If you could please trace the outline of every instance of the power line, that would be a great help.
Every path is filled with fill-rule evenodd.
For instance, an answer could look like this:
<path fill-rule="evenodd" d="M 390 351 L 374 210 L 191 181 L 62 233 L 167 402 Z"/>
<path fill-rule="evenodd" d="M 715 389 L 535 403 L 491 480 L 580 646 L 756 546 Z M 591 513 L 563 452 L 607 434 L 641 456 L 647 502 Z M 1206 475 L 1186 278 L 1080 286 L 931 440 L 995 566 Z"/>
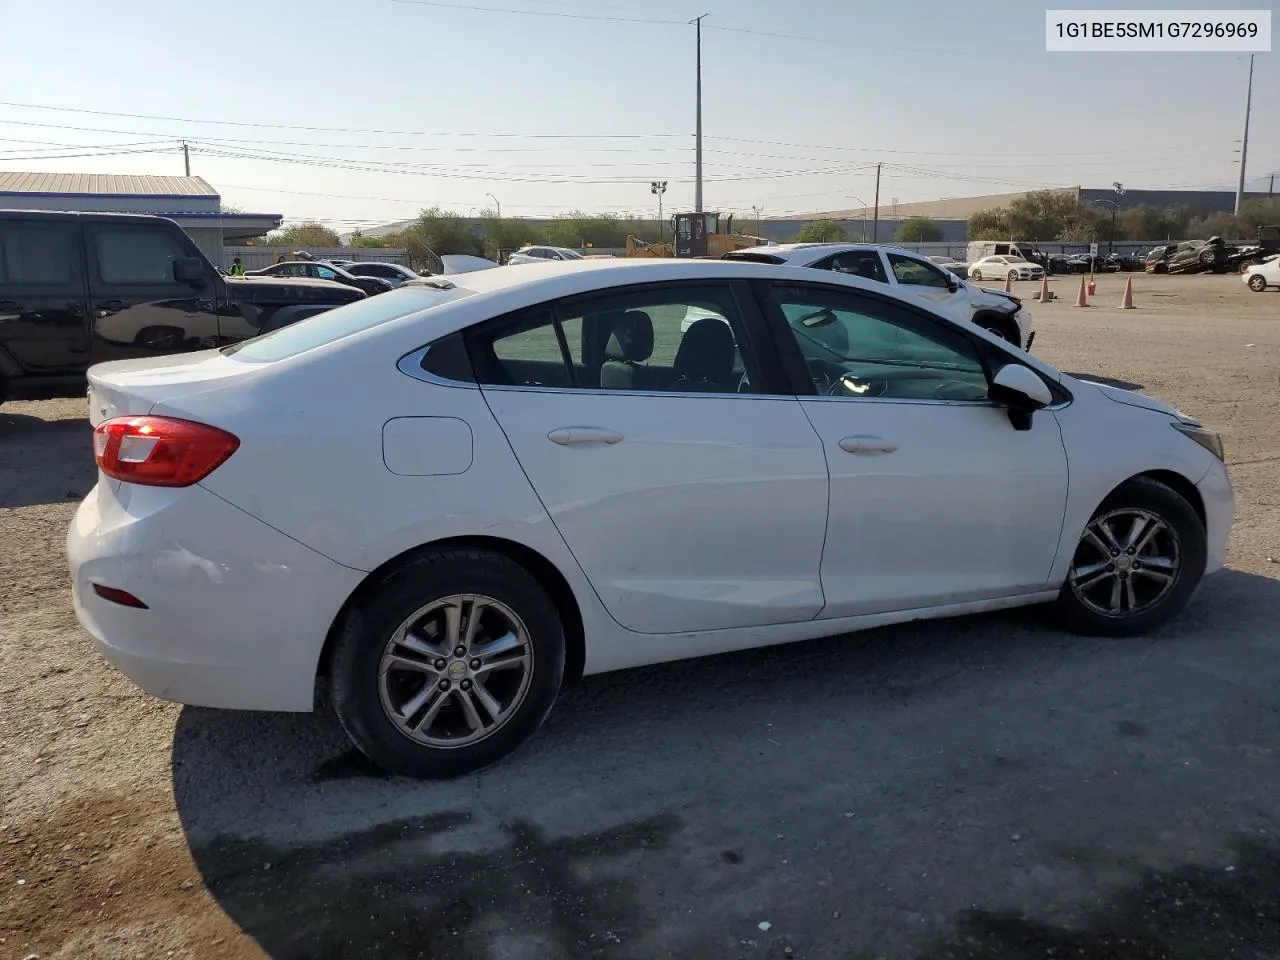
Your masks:
<path fill-rule="evenodd" d="M 630 140 L 653 138 L 688 138 L 688 133 L 625 134 L 541 134 L 413 131 L 364 128 L 309 126 L 274 122 L 268 123 L 205 119 L 195 119 L 166 116 L 0 101 L 0 106 L 102 116 L 196 124 L 275 129 L 287 129 L 311 132 L 331 132 L 394 135 L 399 136 L 440 136 L 551 139 L 597 139 Z M 55 126 L 21 121 L 4 121 L 34 126 Z M 69 127 L 65 129 L 95 129 Z M 126 131 L 98 131 L 103 132 L 130 132 Z"/>

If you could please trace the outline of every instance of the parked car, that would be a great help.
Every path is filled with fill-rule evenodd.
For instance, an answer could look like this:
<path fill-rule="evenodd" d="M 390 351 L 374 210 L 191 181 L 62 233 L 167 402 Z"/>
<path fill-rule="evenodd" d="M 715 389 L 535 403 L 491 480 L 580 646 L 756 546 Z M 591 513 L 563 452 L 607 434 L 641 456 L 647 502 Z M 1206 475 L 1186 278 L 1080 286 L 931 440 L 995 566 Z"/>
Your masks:
<path fill-rule="evenodd" d="M 1035 336 L 1031 316 L 1017 296 L 975 286 L 933 263 L 932 259 L 897 246 L 856 243 L 775 244 L 729 252 L 722 259 L 805 267 L 855 275 L 897 288 L 904 295 L 914 295 L 961 321 L 970 321 L 1017 345 L 1030 349 Z"/>
<path fill-rule="evenodd" d="M 1241 273 L 1245 273 L 1250 265 L 1265 262 L 1274 254 L 1280 252 L 1280 225 L 1262 225 L 1257 228 L 1257 242 L 1241 250 L 1238 266 Z"/>
<path fill-rule="evenodd" d="M 1008 256 L 990 256 L 971 263 L 969 269 L 969 278 L 980 282 L 985 277 L 990 279 L 1005 278 L 1012 280 L 1040 280 L 1044 274 L 1044 268 L 1038 264 Z"/>
<path fill-rule="evenodd" d="M 1254 292 L 1263 292 L 1270 287 L 1280 287 L 1280 254 L 1273 254 L 1260 263 L 1252 263 L 1246 266 L 1242 279 Z"/>
<path fill-rule="evenodd" d="M 1165 258 L 1165 268 L 1167 273 L 1194 273 L 1207 271 L 1222 272 L 1227 268 L 1228 253 L 1223 244 L 1197 240 L 1179 242 Z"/>
<path fill-rule="evenodd" d="M 583 255 L 573 249 L 547 246 L 526 246 L 510 254 L 506 261 L 506 265 L 513 265 L 554 261 L 568 261 L 584 259 Z"/>
<path fill-rule="evenodd" d="M 202 349 L 232 343 L 365 296 L 362 292 L 327 282 L 227 277 L 207 259 L 192 239 L 171 219 L 142 215 L 25 211 L 0 211 L 0 400 L 37 396 L 83 396 L 86 371 L 91 364 L 114 359 Z"/>
<path fill-rule="evenodd" d="M 928 259 L 943 269 L 949 271 L 962 278 L 967 276 L 967 264 L 947 256 L 929 256 Z"/>
<path fill-rule="evenodd" d="M 409 267 L 398 263 L 365 261 L 350 263 L 345 269 L 354 276 L 377 277 L 386 280 L 396 287 L 409 280 L 418 279 L 421 275 Z"/>
<path fill-rule="evenodd" d="M 104 657 L 157 697 L 216 708 L 310 712 L 323 691 L 355 745 L 387 771 L 442 778 L 478 769 L 510 753 L 542 724 L 565 681 L 578 675 L 824 636 L 891 623 L 1048 602 L 1067 626 L 1088 636 L 1145 634 L 1180 613 L 1204 576 L 1223 567 L 1234 500 L 1219 436 L 1155 398 L 1074 378 L 890 285 L 833 272 L 708 260 L 568 263 L 543 270 L 484 270 L 368 299 L 242 344 L 186 358 L 101 364 L 90 373 L 98 483 L 80 505 L 66 537 L 75 612 Z M 674 326 L 691 305 L 716 313 L 678 337 Z"/>
<path fill-rule="evenodd" d="M 278 262 L 267 267 L 246 271 L 246 276 L 303 277 L 331 281 L 353 287 L 371 296 L 390 291 L 395 288 L 389 281 L 376 277 L 355 276 L 343 268 L 325 261 L 309 260 Z"/>
<path fill-rule="evenodd" d="M 1146 273 L 1167 273 L 1169 260 L 1176 248 L 1177 244 L 1160 245 L 1153 248 L 1146 254 L 1143 260 L 1143 268 Z"/>

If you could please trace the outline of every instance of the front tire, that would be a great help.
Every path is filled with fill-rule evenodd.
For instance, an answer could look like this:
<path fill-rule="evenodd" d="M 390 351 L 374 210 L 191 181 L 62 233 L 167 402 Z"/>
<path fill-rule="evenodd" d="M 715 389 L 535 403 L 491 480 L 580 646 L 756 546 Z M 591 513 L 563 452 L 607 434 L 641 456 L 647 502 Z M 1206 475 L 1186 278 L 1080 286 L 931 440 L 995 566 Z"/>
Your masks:
<path fill-rule="evenodd" d="M 394 774 L 435 779 L 454 777 L 489 765 L 511 753 L 534 733 L 548 715 L 560 689 L 565 667 L 565 643 L 561 618 L 551 598 L 529 571 L 504 555 L 483 550 L 451 549 L 421 555 L 393 571 L 353 608 L 337 639 L 331 669 L 332 702 L 348 737 L 377 765 Z"/>
<path fill-rule="evenodd" d="M 1203 576 L 1207 560 L 1206 529 L 1192 506 L 1174 490 L 1155 480 L 1139 476 L 1123 484 L 1102 503 L 1091 518 L 1075 550 L 1068 575 L 1056 602 L 1058 613 L 1070 630 L 1086 635 L 1120 637 L 1147 633 L 1169 620 L 1185 607 Z"/>

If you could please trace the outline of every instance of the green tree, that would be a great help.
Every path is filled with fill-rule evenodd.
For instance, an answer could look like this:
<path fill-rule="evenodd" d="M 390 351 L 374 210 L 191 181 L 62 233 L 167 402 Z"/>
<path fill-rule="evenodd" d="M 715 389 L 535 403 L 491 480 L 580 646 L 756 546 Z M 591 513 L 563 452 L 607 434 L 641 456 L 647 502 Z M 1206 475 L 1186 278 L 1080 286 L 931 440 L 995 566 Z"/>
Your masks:
<path fill-rule="evenodd" d="M 621 220 L 614 214 L 589 215 L 579 211 L 574 211 L 555 219 L 547 225 L 545 233 L 547 243 L 557 246 L 579 249 L 588 246 L 595 248 L 619 248 L 625 246 L 625 240 L 628 230 Z"/>
<path fill-rule="evenodd" d="M 815 220 L 809 222 L 791 238 L 791 242 L 808 243 L 835 242 L 846 240 L 846 231 L 839 221 L 833 220 Z"/>
<path fill-rule="evenodd" d="M 1006 211 L 1002 208 L 995 208 L 978 212 L 969 218 L 967 225 L 967 235 L 969 239 L 982 240 L 989 240 L 1010 239 L 1010 230 L 1006 216 Z"/>
<path fill-rule="evenodd" d="M 942 229 L 932 218 L 916 216 L 903 220 L 894 235 L 894 240 L 901 243 L 909 242 L 920 243 L 941 241 L 943 237 Z"/>
<path fill-rule="evenodd" d="M 1188 215 L 1184 208 L 1159 208 L 1146 204 L 1143 204 L 1119 210 L 1116 215 L 1116 239 L 1145 241 L 1174 240 L 1182 236 L 1188 220 Z"/>
<path fill-rule="evenodd" d="M 526 245 L 546 243 L 545 231 L 536 225 L 526 220 L 513 218 L 500 218 L 487 210 L 481 216 L 482 221 L 483 255 L 492 259 L 496 258 L 498 250 L 504 248 L 519 248 Z"/>
<path fill-rule="evenodd" d="M 297 248 L 318 247 L 338 247 L 342 245 L 338 234 L 332 229 L 313 221 L 299 223 L 271 233 L 264 238 L 261 245 Z"/>

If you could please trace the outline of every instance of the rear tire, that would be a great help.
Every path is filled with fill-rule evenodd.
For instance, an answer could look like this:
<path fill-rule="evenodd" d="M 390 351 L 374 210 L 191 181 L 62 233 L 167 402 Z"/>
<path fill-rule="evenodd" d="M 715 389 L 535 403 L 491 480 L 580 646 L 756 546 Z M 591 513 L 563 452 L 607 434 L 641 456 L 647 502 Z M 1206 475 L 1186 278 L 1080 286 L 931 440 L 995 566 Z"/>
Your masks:
<path fill-rule="evenodd" d="M 1019 276 L 1017 270 L 1011 270 L 1008 274 L 1008 279 L 1011 281 L 1017 281 Z"/>
<path fill-rule="evenodd" d="M 1202 579 L 1207 561 L 1206 532 L 1194 508 L 1172 488 L 1147 477 L 1136 477 L 1119 486 L 1095 511 L 1075 549 L 1070 570 L 1056 602 L 1057 613 L 1069 629 L 1083 635 L 1117 637 L 1139 635 L 1155 629 L 1183 610 Z"/>
<path fill-rule="evenodd" d="M 982 274 L 980 270 L 974 270 L 971 274 L 971 279 L 981 282 L 982 278 Z"/>
<path fill-rule="evenodd" d="M 1248 285 L 1252 291 L 1261 293 L 1265 291 L 1267 287 L 1266 279 L 1262 275 L 1255 274 L 1249 278 Z"/>
<path fill-rule="evenodd" d="M 565 643 L 561 619 L 553 601 L 532 574 L 502 553 L 471 549 L 446 549 L 416 557 L 388 574 L 352 609 L 337 639 L 331 669 L 332 702 L 341 723 L 354 744 L 379 767 L 396 774 L 424 778 L 450 778 L 485 767 L 514 751 L 537 730 L 549 713 L 559 691 L 565 670 Z"/>

